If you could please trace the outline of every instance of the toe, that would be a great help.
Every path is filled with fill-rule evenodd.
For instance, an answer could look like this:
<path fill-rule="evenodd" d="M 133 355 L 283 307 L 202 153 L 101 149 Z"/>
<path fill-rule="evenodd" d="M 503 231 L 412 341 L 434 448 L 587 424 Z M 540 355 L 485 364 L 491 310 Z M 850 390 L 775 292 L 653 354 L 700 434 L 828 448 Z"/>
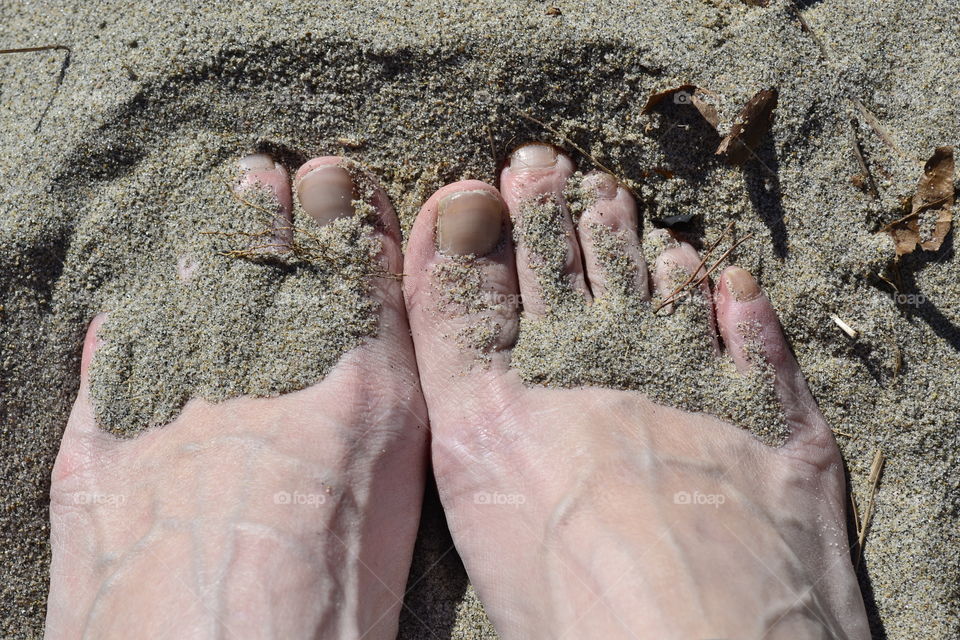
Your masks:
<path fill-rule="evenodd" d="M 379 241 L 380 251 L 375 273 L 369 274 L 370 295 L 381 305 L 375 347 L 363 350 L 363 357 L 350 360 L 359 365 L 362 360 L 372 357 L 394 359 L 399 355 L 405 362 L 408 352 L 412 353 L 409 341 L 409 329 L 400 281 L 403 269 L 403 261 L 399 221 L 390 200 L 373 176 L 352 160 L 337 156 L 311 158 L 297 170 L 293 182 L 299 205 L 297 215 L 305 215 L 321 227 L 339 219 L 352 216 L 359 211 L 364 214 L 364 222 Z"/>
<path fill-rule="evenodd" d="M 727 267 L 720 277 L 716 299 L 716 315 L 721 336 L 739 371 L 746 373 L 757 367 L 770 367 L 774 375 L 775 390 L 782 404 L 787 423 L 791 430 L 791 438 L 808 441 L 817 440 L 826 445 L 832 445 L 832 434 L 820 412 L 796 360 L 783 334 L 779 320 L 769 300 L 750 273 L 740 267 Z"/>
<path fill-rule="evenodd" d="M 99 333 L 107 314 L 101 313 L 94 317 L 88 327 L 82 348 L 79 390 L 64 432 L 51 477 L 55 480 L 71 475 L 86 465 L 90 451 L 90 443 L 94 440 L 107 440 L 113 437 L 97 428 L 90 390 L 90 373 L 95 353 L 102 343 Z"/>
<path fill-rule="evenodd" d="M 240 176 L 236 187 L 237 193 L 242 195 L 255 189 L 266 190 L 275 202 L 275 208 L 271 222 L 271 237 L 262 249 L 266 251 L 287 251 L 290 247 L 293 235 L 292 220 L 292 202 L 289 178 L 286 169 L 266 154 L 259 153 L 246 156 L 238 161 Z"/>
<path fill-rule="evenodd" d="M 590 300 L 583 267 L 581 251 L 563 192 L 574 169 L 572 161 L 565 155 L 556 151 L 552 146 L 537 143 L 522 146 L 513 152 L 509 164 L 501 173 L 501 190 L 514 226 L 514 236 L 517 246 L 516 252 L 517 274 L 525 313 L 538 316 L 565 305 Z"/>
<path fill-rule="evenodd" d="M 645 300 L 649 299 L 649 287 L 647 269 L 640 247 L 636 204 L 630 192 L 619 184 L 613 176 L 603 173 L 593 173 L 584 178 L 584 188 L 591 200 L 577 223 L 577 232 L 582 252 L 586 275 L 593 296 L 600 297 L 613 291 L 628 295 L 636 295 Z"/>
<path fill-rule="evenodd" d="M 707 326 L 707 337 L 713 346 L 715 352 L 719 353 L 719 346 L 714 315 L 710 282 L 698 253 L 689 243 L 675 241 L 666 231 L 658 231 L 650 236 L 665 246 L 656 261 L 653 278 L 654 288 L 659 302 L 657 306 L 664 314 L 672 314 L 679 304 L 690 304 L 703 305 Z"/>
<path fill-rule="evenodd" d="M 461 378 L 481 360 L 484 368 L 507 369 L 507 352 L 516 340 L 518 324 L 518 292 L 513 251 L 504 204 L 496 189 L 482 182 L 470 180 L 448 185 L 439 190 L 424 204 L 413 226 L 406 253 L 404 287 L 408 313 L 419 366 L 423 378 Z M 424 390 L 447 386 L 424 381 Z"/>

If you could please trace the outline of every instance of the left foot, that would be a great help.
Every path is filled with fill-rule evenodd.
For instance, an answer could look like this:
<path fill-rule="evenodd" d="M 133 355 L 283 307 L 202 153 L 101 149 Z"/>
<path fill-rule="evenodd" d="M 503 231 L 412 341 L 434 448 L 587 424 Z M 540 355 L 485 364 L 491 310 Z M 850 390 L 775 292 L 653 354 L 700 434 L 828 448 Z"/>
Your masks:
<path fill-rule="evenodd" d="M 731 266 L 719 276 L 715 321 L 726 348 L 742 373 L 759 361 L 771 369 L 790 434 L 782 448 L 765 446 L 748 432 L 717 419 L 656 404 L 642 393 L 598 388 L 560 389 L 527 386 L 510 364 L 520 320 L 517 302 L 522 297 L 524 314 L 534 319 L 552 313 L 551 300 L 576 298 L 580 304 L 614 304 L 593 225 L 603 225 L 619 237 L 615 259 L 631 259 L 633 272 L 616 283 L 617 294 L 647 300 L 650 292 L 632 196 L 608 175 L 591 178 L 597 197 L 575 226 L 564 204 L 564 187 L 575 169 L 570 159 L 543 144 L 518 149 L 501 178 L 501 191 L 478 181 L 459 182 L 440 189 L 423 207 L 412 230 L 405 261 L 405 292 L 423 389 L 431 420 L 433 466 L 448 522 L 466 569 L 497 629 L 503 638 L 868 638 L 866 618 L 847 543 L 843 465 L 836 445 L 786 342 L 771 304 L 748 272 Z M 563 242 L 546 257 L 537 246 L 511 243 L 508 217 L 518 222 L 532 203 L 549 203 Z M 651 278 L 661 297 L 671 292 L 675 273 L 692 274 L 700 267 L 693 247 L 680 243 L 661 253 Z M 700 353 L 719 358 L 709 284 L 689 304 L 706 299 L 709 309 L 698 337 Z M 543 264 L 558 268 L 544 276 Z"/>
<path fill-rule="evenodd" d="M 238 398 L 214 405 L 193 399 L 173 422 L 123 441 L 97 428 L 90 396 L 89 370 L 103 316 L 93 322 L 85 340 L 80 391 L 65 431 L 53 474 L 50 515 L 53 552 L 46 638 L 394 638 L 417 528 L 425 474 L 426 420 L 399 282 L 379 277 L 370 287 L 381 308 L 377 335 L 346 354 L 321 383 L 275 398 Z M 302 166 L 295 179 L 302 208 L 321 224 L 351 212 L 352 180 L 337 158 L 317 158 Z M 260 153 L 241 161 L 246 173 L 241 189 L 256 184 L 273 192 L 282 218 L 291 219 L 291 185 L 284 168 Z M 371 203 L 380 218 L 373 232 L 382 245 L 381 267 L 392 274 L 401 272 L 398 222 L 383 193 L 378 191 Z M 290 230 L 280 223 L 271 242 L 281 251 Z"/>

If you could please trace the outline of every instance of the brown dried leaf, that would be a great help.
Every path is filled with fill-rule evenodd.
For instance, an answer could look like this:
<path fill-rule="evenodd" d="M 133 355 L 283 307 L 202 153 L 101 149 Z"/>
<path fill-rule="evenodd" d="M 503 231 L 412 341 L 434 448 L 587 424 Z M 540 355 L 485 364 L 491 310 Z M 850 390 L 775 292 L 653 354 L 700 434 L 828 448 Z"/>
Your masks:
<path fill-rule="evenodd" d="M 759 91 L 743 108 L 738 115 L 728 135 L 724 138 L 716 151 L 716 155 L 724 155 L 731 164 L 743 164 L 752 154 L 753 150 L 771 126 L 774 112 L 778 101 L 778 91 L 775 87 Z"/>
<path fill-rule="evenodd" d="M 762 7 L 766 7 L 770 5 L 770 0 L 744 0 L 745 3 L 753 6 Z"/>
<path fill-rule="evenodd" d="M 924 174 L 920 179 L 915 193 L 911 200 L 904 203 L 905 210 L 909 207 L 910 213 L 884 227 L 894 240 L 897 257 L 914 252 L 918 245 L 924 250 L 936 251 L 940 248 L 952 225 L 952 209 L 955 198 L 954 183 L 955 167 L 953 147 L 945 146 L 937 148 L 924 167 Z M 921 222 L 929 222 L 932 227 L 927 234 L 927 228 L 921 229 Z"/>
<path fill-rule="evenodd" d="M 652 94 L 641 111 L 642 115 L 650 112 L 661 102 L 665 99 L 670 98 L 677 104 L 689 104 L 695 107 L 704 119 L 715 129 L 719 123 L 718 111 L 712 102 L 718 99 L 717 94 L 707 89 L 701 88 L 691 84 L 685 84 Z"/>
<path fill-rule="evenodd" d="M 921 232 L 920 245 L 924 250 L 935 251 L 939 249 L 950 229 L 952 221 L 952 207 L 954 203 L 954 181 L 955 165 L 953 147 L 946 146 L 937 148 L 925 165 L 924 174 L 920 181 L 912 202 L 913 210 L 918 216 L 918 223 L 924 213 L 935 213 L 936 217 L 935 227 L 930 237 L 925 240 Z"/>

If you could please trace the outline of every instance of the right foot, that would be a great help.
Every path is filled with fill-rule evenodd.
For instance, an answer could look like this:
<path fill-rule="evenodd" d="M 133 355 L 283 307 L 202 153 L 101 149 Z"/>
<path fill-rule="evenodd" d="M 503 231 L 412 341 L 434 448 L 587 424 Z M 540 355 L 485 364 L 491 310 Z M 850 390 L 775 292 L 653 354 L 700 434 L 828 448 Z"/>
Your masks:
<path fill-rule="evenodd" d="M 495 188 L 475 180 L 446 186 L 427 201 L 414 224 L 405 261 L 405 291 L 423 389 L 431 420 L 434 471 L 451 532 L 472 581 L 503 638 L 868 638 L 864 607 L 850 559 L 846 527 L 844 475 L 838 449 L 783 336 L 771 304 L 748 272 L 731 266 L 719 278 L 715 320 L 726 348 L 742 372 L 759 356 L 772 368 L 790 435 L 783 447 L 767 447 L 746 431 L 712 417 L 657 405 L 640 393 L 597 388 L 555 389 L 527 386 L 509 364 L 520 321 L 516 304 L 476 305 L 450 282 L 470 282 L 489 300 L 523 300 L 524 314 L 550 314 L 541 282 L 531 265 L 535 249 L 511 244 L 507 215 L 515 219 L 524 203 L 545 198 L 563 205 L 563 189 L 574 168 L 570 160 L 541 144 L 517 151 L 502 176 L 503 199 Z M 568 240 L 566 270 L 555 279 L 589 300 L 604 298 L 607 287 L 587 222 L 608 225 L 621 235 L 636 270 L 631 295 L 649 299 L 647 271 L 641 255 L 634 202 L 608 175 L 590 179 L 602 195 L 575 226 L 562 205 L 559 209 Z M 657 262 L 653 283 L 670 282 L 670 269 L 696 270 L 699 260 L 689 244 L 666 249 Z M 714 350 L 717 343 L 713 327 L 704 325 L 702 349 Z"/>

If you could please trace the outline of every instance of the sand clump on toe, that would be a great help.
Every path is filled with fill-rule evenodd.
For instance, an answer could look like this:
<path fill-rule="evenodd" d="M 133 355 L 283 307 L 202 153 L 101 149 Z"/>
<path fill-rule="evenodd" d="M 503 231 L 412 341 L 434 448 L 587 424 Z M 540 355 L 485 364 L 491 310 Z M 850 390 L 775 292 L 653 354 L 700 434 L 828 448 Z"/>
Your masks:
<path fill-rule="evenodd" d="M 369 295 L 369 279 L 379 276 L 374 265 L 380 247 L 367 222 L 370 212 L 359 206 L 355 214 L 320 227 L 311 217 L 298 211 L 293 223 L 293 244 L 291 250 L 272 250 L 270 211 L 276 208 L 272 194 L 261 188 L 248 189 L 236 198 L 230 193 L 230 183 L 215 167 L 210 174 L 199 172 L 177 187 L 191 206 L 170 208 L 166 198 L 143 202 L 139 208 L 124 210 L 112 236 L 102 237 L 100 225 L 80 229 L 76 237 L 80 243 L 99 243 L 100 249 L 82 269 L 104 280 L 100 305 L 110 313 L 98 336 L 103 340 L 91 371 L 91 388 L 98 424 L 113 434 L 130 436 L 147 427 L 168 424 L 192 396 L 215 402 L 242 395 L 269 396 L 303 388 L 322 379 L 344 353 L 375 333 L 377 305 Z M 150 246 L 139 247 L 153 257 L 140 267 L 120 261 L 126 258 L 138 263 L 143 255 L 105 246 L 114 238 L 148 237 L 157 220 L 166 218 L 166 225 Z M 146 193 L 153 187 L 153 165 L 140 166 L 137 188 Z M 118 261 L 105 261 L 102 253 L 113 250 Z M 121 283 L 115 282 L 115 272 L 126 274 Z M 183 261 L 189 261 L 189 272 L 183 273 Z M 94 202 L 93 209 L 110 207 Z"/>
<path fill-rule="evenodd" d="M 204 183 L 247 151 L 267 151 L 291 170 L 313 155 L 348 155 L 379 178 L 407 229 L 424 200 L 441 185 L 470 177 L 494 183 L 497 165 L 516 144 L 537 139 L 563 146 L 583 170 L 610 168 L 637 195 L 644 233 L 654 222 L 688 214 L 690 240 L 706 245 L 734 222 L 737 236 L 755 235 L 730 257 L 757 276 L 779 314 L 802 369 L 838 438 L 859 505 L 868 503 L 871 462 L 879 449 L 886 457 L 859 571 L 875 634 L 899 640 L 960 636 L 960 490 L 960 433 L 960 267 L 950 237 L 939 251 L 915 251 L 892 268 L 893 244 L 879 229 L 898 218 L 934 148 L 960 144 L 959 37 L 947 3 L 839 0 L 799 3 L 807 31 L 789 3 L 643 1 L 633 4 L 566 1 L 549 13 L 541 3 L 357 3 L 351 12 L 331 3 L 278 3 L 132 6 L 103 0 L 61 0 L 58 10 L 38 12 L 28 3 L 0 8 L 3 47 L 66 44 L 71 51 L 56 50 L 0 56 L 0 306 L 2 466 L 0 636 L 34 638 L 42 628 L 47 577 L 47 480 L 76 389 L 81 340 L 88 320 L 108 302 L 129 318 L 116 343 L 134 347 L 133 334 L 154 330 L 134 317 L 159 300 L 157 287 L 174 287 L 180 253 L 197 249 L 199 283 L 232 283 L 278 305 L 274 336 L 259 331 L 245 352 L 226 323 L 269 322 L 225 292 L 183 315 L 199 325 L 163 323 L 198 349 L 189 374 L 214 397 L 256 389 L 271 393 L 304 383 L 327 365 L 254 371 L 264 348 L 297 348 L 282 334 L 301 322 L 279 293 L 312 294 L 323 277 L 321 267 L 255 263 L 217 255 L 237 246 L 196 232 L 209 229 L 230 205 L 226 186 Z M 448 550 L 434 501 L 428 504 L 400 637 L 494 637 L 457 566 L 430 569 Z M 601 358 L 566 363 L 532 349 L 538 332 L 552 345 L 579 333 L 562 323 L 525 324 L 517 361 L 533 377 L 573 371 L 583 383 L 632 385 L 630 339 L 605 344 L 604 310 L 579 329 Z M 744 166 L 730 166 L 714 153 L 743 103 L 770 86 L 780 91 L 772 127 Z M 366 312 L 354 313 L 334 301 L 336 319 L 309 303 L 303 313 L 340 326 L 336 332 L 298 326 L 338 354 L 372 331 Z M 665 99 L 652 113 L 641 113 L 647 96 L 685 83 L 715 93 L 720 135 L 691 105 Z M 149 422 L 171 413 L 184 395 L 179 372 L 156 402 L 132 398 L 121 410 Z M 860 171 L 853 149 L 851 118 L 878 191 L 876 199 L 849 180 Z M 675 341 L 683 334 L 683 314 L 697 312 L 692 299 L 661 321 Z M 166 337 L 144 335 L 154 352 L 181 357 Z M 829 319 L 832 312 L 859 332 L 852 341 Z M 892 146 L 878 135 L 854 98 L 879 122 Z M 144 362 L 117 353 L 117 372 Z M 119 376 L 100 388 L 118 391 L 131 380 Z M 182 289 L 175 296 L 183 306 L 201 297 Z M 682 376 L 655 385 L 690 385 Z M 361 284 L 343 283 L 350 300 Z"/>
<path fill-rule="evenodd" d="M 529 383 L 568 387 L 589 385 L 638 390 L 667 405 L 717 416 L 749 430 L 773 447 L 784 443 L 789 432 L 772 384 L 772 370 L 760 366 L 752 375 L 736 375 L 732 361 L 717 358 L 708 335 L 710 308 L 697 289 L 672 304 L 670 313 L 653 314 L 660 300 L 642 301 L 630 285 L 640 268 L 628 255 L 623 236 L 598 223 L 592 229 L 598 250 L 597 255 L 609 291 L 589 304 L 573 289 L 564 273 L 568 242 L 561 224 L 559 205 L 551 198 L 522 204 L 514 221 L 515 243 L 530 252 L 530 263 L 545 301 L 546 313 L 539 317 L 523 316 L 512 363 Z M 568 201 L 576 222 L 577 213 L 590 205 L 576 202 L 576 193 L 568 191 Z M 687 278 L 687 272 L 676 273 L 676 286 L 682 285 Z"/>

